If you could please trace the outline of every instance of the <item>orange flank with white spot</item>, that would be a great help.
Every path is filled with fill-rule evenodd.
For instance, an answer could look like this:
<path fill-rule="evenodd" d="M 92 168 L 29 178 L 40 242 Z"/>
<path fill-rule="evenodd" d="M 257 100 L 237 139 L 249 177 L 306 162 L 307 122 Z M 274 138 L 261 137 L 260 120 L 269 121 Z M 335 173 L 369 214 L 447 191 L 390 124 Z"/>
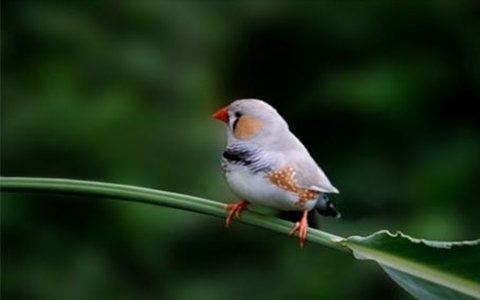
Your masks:
<path fill-rule="evenodd" d="M 298 201 L 295 203 L 302 208 L 308 200 L 316 200 L 318 196 L 319 192 L 306 189 L 301 187 L 298 183 L 296 179 L 296 171 L 294 167 L 290 165 L 286 167 L 269 172 L 267 175 L 271 183 L 281 188 L 289 191 L 294 193 L 298 195 Z"/>

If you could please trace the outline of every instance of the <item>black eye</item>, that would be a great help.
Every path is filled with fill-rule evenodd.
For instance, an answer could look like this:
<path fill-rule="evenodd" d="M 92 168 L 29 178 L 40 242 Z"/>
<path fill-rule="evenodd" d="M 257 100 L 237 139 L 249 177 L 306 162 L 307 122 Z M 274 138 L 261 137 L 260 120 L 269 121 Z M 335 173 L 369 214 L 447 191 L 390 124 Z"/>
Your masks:
<path fill-rule="evenodd" d="M 239 119 L 242 115 L 240 112 L 235 112 L 235 118 L 236 116 L 234 123 L 232 125 L 232 129 L 235 130 L 237 123 Z"/>

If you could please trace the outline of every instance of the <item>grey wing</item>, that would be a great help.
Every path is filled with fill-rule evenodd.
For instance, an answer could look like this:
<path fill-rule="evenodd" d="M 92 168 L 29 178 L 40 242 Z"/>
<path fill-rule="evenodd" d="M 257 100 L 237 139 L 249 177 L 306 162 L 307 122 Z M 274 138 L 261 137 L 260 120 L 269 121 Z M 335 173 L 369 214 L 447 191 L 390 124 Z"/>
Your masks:
<path fill-rule="evenodd" d="M 327 193 L 339 193 L 338 189 L 332 185 L 328 178 L 325 174 L 305 149 L 305 153 L 300 153 L 304 151 L 299 151 L 296 153 L 292 153 L 292 162 L 295 166 L 297 171 L 297 180 L 300 185 L 305 188 L 311 190 Z"/>

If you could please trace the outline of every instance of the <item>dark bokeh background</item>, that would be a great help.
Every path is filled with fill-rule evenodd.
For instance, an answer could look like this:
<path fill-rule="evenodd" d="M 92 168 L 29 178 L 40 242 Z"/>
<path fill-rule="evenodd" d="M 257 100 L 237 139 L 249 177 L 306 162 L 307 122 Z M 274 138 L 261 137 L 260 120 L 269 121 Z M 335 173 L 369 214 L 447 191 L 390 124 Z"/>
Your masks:
<path fill-rule="evenodd" d="M 292 130 L 307 146 L 342 194 L 332 198 L 345 217 L 340 220 L 322 219 L 323 229 L 339 235 L 368 234 L 380 229 L 400 230 L 417 237 L 444 240 L 477 239 L 480 202 L 478 198 L 479 152 L 480 21 L 477 7 L 467 1 L 437 1 L 382 4 L 375 2 L 336 4 L 330 2 L 290 4 L 266 1 L 224 4 L 217 2 L 170 2 L 142 1 L 119 4 L 115 0 L 70 4 L 36 1 L 2 1 L 1 175 L 8 176 L 35 176 L 76 178 L 138 185 L 200 196 L 221 201 L 235 201 L 219 173 L 219 161 L 224 141 L 224 127 L 210 118 L 212 112 L 238 98 L 257 97 L 272 103 L 289 122 Z M 309 243 L 301 252 L 295 240 L 268 231 L 235 223 L 231 230 L 224 230 L 223 220 L 187 212 L 116 201 L 19 194 L 1 194 L 2 299 L 385 299 L 410 299 L 406 293 L 389 281 L 373 263 L 356 261 L 342 253 Z"/>

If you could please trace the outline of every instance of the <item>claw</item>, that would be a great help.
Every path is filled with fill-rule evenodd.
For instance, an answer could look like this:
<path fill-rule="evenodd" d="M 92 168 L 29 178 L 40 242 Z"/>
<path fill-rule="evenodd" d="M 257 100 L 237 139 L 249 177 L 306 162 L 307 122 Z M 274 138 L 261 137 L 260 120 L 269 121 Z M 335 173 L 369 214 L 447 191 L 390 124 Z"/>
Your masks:
<path fill-rule="evenodd" d="M 225 208 L 229 213 L 226 219 L 226 223 L 225 224 L 227 228 L 230 227 L 232 221 L 234 216 L 235 216 L 239 219 L 241 218 L 241 214 L 243 210 L 247 207 L 249 203 L 247 201 L 243 200 L 237 203 L 228 204 Z"/>
<path fill-rule="evenodd" d="M 296 223 L 294 227 L 289 233 L 290 236 L 294 235 L 297 230 L 299 233 L 299 244 L 302 249 L 305 247 L 305 241 L 307 236 L 308 226 L 307 218 L 308 214 L 308 210 L 303 210 L 303 215 L 300 221 Z"/>

